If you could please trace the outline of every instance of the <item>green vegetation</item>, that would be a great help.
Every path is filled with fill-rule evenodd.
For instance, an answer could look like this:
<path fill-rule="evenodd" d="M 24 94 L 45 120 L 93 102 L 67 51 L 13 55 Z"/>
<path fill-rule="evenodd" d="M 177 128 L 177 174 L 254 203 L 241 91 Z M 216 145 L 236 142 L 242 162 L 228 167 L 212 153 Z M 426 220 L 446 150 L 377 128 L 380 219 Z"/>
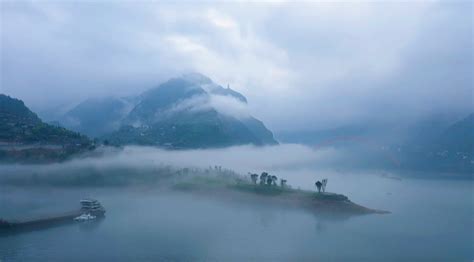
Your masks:
<path fill-rule="evenodd" d="M 270 175 L 266 172 L 263 172 L 260 176 L 260 183 L 256 183 L 257 174 L 250 174 L 250 181 L 242 179 L 237 175 L 232 173 L 226 173 L 215 176 L 194 176 L 174 184 L 172 188 L 181 191 L 204 191 L 211 192 L 214 190 L 221 190 L 228 189 L 230 190 L 259 195 L 272 196 L 295 196 L 311 200 L 320 200 L 343 201 L 349 200 L 346 196 L 339 194 L 323 192 L 315 192 L 296 189 L 293 189 L 284 183 L 278 186 L 276 176 Z M 282 180 L 286 182 L 283 178 Z"/>
<path fill-rule="evenodd" d="M 70 131 L 64 128 L 47 124 L 42 122 L 37 115 L 28 109 L 21 100 L 15 99 L 0 93 L 0 160 L 4 161 L 32 161 L 55 160 L 63 160 L 73 154 L 91 149 L 94 147 L 91 141 L 86 137 L 78 133 Z"/>
<path fill-rule="evenodd" d="M 257 185 L 248 183 L 238 183 L 233 185 L 229 185 L 228 188 L 244 192 L 253 193 L 263 195 L 280 195 L 286 193 L 294 193 L 292 192 L 296 191 L 289 188 L 276 187 L 278 186 Z"/>
<path fill-rule="evenodd" d="M 32 143 L 65 144 L 70 144 L 89 145 L 90 141 L 88 138 L 75 132 L 70 131 L 64 128 L 43 123 L 37 116 L 27 108 L 21 100 L 16 99 L 0 94 L 0 141 L 12 143 Z"/>
<path fill-rule="evenodd" d="M 347 196 L 341 194 L 331 193 L 323 192 L 325 193 L 312 193 L 311 195 L 313 199 L 322 200 L 341 201 L 345 201 L 349 200 Z"/>
<path fill-rule="evenodd" d="M 183 191 L 206 190 L 224 188 L 233 183 L 235 180 L 229 176 L 221 174 L 216 176 L 192 176 L 188 178 L 182 179 L 185 181 L 180 181 L 176 183 L 171 187 L 174 189 Z"/>
<path fill-rule="evenodd" d="M 24 143 L 34 143 L 57 144 L 63 145 L 64 144 L 72 144 L 84 146 L 90 144 L 90 140 L 84 136 L 61 127 L 53 126 L 44 123 L 30 124 L 14 123 L 8 122 L 5 124 L 0 125 L 0 140 L 4 141 Z"/>

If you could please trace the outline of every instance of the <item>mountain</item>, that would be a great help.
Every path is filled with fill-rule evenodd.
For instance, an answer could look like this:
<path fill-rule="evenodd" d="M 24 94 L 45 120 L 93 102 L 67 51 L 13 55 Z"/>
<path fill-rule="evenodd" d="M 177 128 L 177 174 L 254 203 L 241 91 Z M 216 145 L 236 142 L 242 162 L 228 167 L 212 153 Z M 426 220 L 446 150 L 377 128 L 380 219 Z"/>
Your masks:
<path fill-rule="evenodd" d="M 372 129 L 367 126 L 359 125 L 347 125 L 339 127 L 327 129 L 317 130 L 292 131 L 282 132 L 278 133 L 277 136 L 280 141 L 288 143 L 296 143 L 319 147 L 320 146 L 333 146 L 344 145 L 350 142 L 358 140 L 356 139 L 362 137 L 374 136 L 377 130 Z"/>
<path fill-rule="evenodd" d="M 117 145 L 129 144 L 152 145 L 174 148 L 202 148 L 249 144 L 259 145 L 278 144 L 271 133 L 262 122 L 249 115 L 246 111 L 247 105 L 247 99 L 241 94 L 231 89 L 220 86 L 204 75 L 194 73 L 171 79 L 131 99 L 126 103 L 119 99 L 113 99 L 86 101 L 66 114 L 61 123 L 77 131 L 81 131 Z M 69 123 L 64 119 L 73 119 Z"/>
<path fill-rule="evenodd" d="M 438 113 L 414 120 L 400 119 L 393 121 L 380 122 L 382 121 L 365 121 L 337 127 L 317 130 L 290 131 L 277 133 L 277 138 L 282 142 L 306 144 L 312 146 L 350 146 L 356 143 L 370 143 L 374 145 L 385 146 L 395 146 L 418 145 L 425 142 L 430 143 L 440 135 L 447 128 L 453 123 L 453 119 L 458 119 L 458 115 Z"/>
<path fill-rule="evenodd" d="M 473 155 L 474 145 L 474 112 L 472 114 L 448 127 L 443 133 L 436 138 L 433 142 L 434 147 L 440 150 L 444 150 L 454 152 L 458 152 Z"/>
<path fill-rule="evenodd" d="M 438 135 L 430 139 L 411 146 L 407 146 L 407 162 L 409 167 L 413 168 L 417 168 L 425 170 L 434 170 L 446 172 L 461 172 L 473 174 L 474 168 L 474 113 L 456 122 L 445 129 Z"/>
<path fill-rule="evenodd" d="M 4 160 L 27 159 L 33 159 L 37 156 L 47 159 L 54 158 L 64 158 L 72 154 L 83 150 L 91 146 L 91 141 L 86 137 L 80 134 L 68 130 L 64 128 L 50 125 L 45 123 L 34 113 L 26 107 L 22 101 L 0 93 L 0 159 Z M 33 152 L 39 153 L 35 157 Z"/>
<path fill-rule="evenodd" d="M 58 122 L 62 125 L 68 128 L 87 135 L 91 137 L 98 137 L 107 133 L 111 133 L 119 128 L 123 119 L 129 112 L 133 106 L 133 101 L 124 98 L 107 97 L 101 98 L 87 99 L 62 116 Z"/>
<path fill-rule="evenodd" d="M 460 120 L 454 121 L 460 116 L 452 114 L 436 114 L 408 123 L 399 122 L 395 124 L 368 123 L 323 130 L 279 133 L 277 137 L 281 141 L 291 143 L 301 143 L 318 148 L 325 147 L 338 148 L 341 160 L 337 167 L 388 169 L 395 169 L 407 171 L 424 171 L 421 173 L 455 173 L 461 176 L 473 174 L 474 166 L 474 113 Z"/>

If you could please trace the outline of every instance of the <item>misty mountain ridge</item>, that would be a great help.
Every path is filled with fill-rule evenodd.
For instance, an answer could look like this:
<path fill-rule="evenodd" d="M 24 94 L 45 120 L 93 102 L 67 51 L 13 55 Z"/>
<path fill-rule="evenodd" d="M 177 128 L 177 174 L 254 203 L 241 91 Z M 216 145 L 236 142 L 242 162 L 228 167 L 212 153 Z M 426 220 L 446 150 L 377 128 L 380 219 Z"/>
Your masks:
<path fill-rule="evenodd" d="M 57 120 L 59 124 L 92 137 L 97 137 L 114 131 L 118 129 L 124 117 L 130 112 L 134 105 L 134 101 L 129 101 L 131 99 L 110 97 L 105 97 L 101 98 L 90 98 L 82 102 L 75 107 L 68 111 Z"/>
<path fill-rule="evenodd" d="M 471 113 L 470 115 L 463 119 L 455 123 L 445 130 L 436 140 L 434 144 L 435 148 L 456 152 L 468 153 L 473 154 L 474 146 L 474 113 Z"/>
<path fill-rule="evenodd" d="M 344 126 L 337 128 L 309 131 L 278 133 L 279 140 L 288 143 L 301 143 L 315 148 L 334 147 L 346 152 L 345 163 L 353 167 L 357 166 L 362 167 L 383 168 L 388 166 L 398 169 L 428 171 L 472 173 L 474 169 L 474 113 L 454 121 L 454 116 L 443 114 L 434 115 L 410 124 L 386 125 L 381 125 L 377 123 L 370 123 Z"/>
<path fill-rule="evenodd" d="M 473 174 L 474 168 L 474 114 L 471 114 L 440 131 L 439 134 L 422 140 L 418 143 L 405 144 L 404 148 L 407 153 L 403 156 L 409 168 L 418 168 L 426 170 L 434 170 L 448 172 L 458 171 Z"/>
<path fill-rule="evenodd" d="M 154 145 L 172 148 L 196 148 L 219 147 L 244 144 L 264 145 L 277 143 L 272 134 L 263 123 L 250 115 L 247 109 L 247 99 L 241 94 L 229 88 L 225 88 L 214 83 L 210 78 L 198 73 L 193 73 L 171 79 L 134 97 L 124 98 L 116 98 L 110 97 L 99 99 L 90 99 L 81 103 L 58 120 L 61 124 L 74 130 L 109 141 L 111 143 L 119 145 L 127 144 Z"/>

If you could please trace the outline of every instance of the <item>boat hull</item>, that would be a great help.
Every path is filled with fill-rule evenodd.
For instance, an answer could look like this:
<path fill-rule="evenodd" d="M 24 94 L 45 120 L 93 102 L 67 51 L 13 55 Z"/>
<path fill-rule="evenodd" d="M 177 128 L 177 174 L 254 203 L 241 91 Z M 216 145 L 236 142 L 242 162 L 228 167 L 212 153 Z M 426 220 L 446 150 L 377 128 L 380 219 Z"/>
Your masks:
<path fill-rule="evenodd" d="M 75 218 L 83 214 L 87 213 L 92 215 L 98 218 L 101 218 L 105 216 L 105 209 L 95 210 L 89 210 L 89 211 L 81 209 L 82 210 L 73 211 L 39 218 L 9 221 L 1 220 L 0 223 L 0 230 L 4 230 L 25 228 L 46 227 L 53 225 L 67 223 L 73 223 Z"/>

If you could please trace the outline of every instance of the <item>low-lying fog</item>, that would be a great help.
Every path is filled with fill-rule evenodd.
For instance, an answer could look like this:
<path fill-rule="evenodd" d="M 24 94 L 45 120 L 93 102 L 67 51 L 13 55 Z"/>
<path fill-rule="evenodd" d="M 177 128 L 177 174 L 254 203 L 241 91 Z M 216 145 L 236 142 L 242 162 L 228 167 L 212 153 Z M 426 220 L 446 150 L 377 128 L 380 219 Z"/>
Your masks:
<path fill-rule="evenodd" d="M 20 165 L 1 166 L 0 169 L 12 172 L 29 170 L 33 169 L 38 170 L 55 170 L 75 168 L 89 168 L 104 169 L 114 167 L 136 168 L 139 169 L 168 165 L 179 167 L 196 167 L 205 168 L 216 165 L 231 169 L 240 172 L 256 171 L 271 168 L 290 168 L 294 166 L 298 166 L 333 161 L 337 151 L 331 149 L 321 150 L 317 151 L 303 145 L 291 144 L 282 144 L 284 145 L 262 147 L 248 146 L 237 146 L 228 148 L 216 149 L 172 151 L 152 147 L 128 146 L 122 149 L 118 149 L 110 147 L 106 147 L 99 149 L 96 155 L 73 160 L 65 163 L 38 166 Z"/>
<path fill-rule="evenodd" d="M 418 179 L 402 176 L 392 171 L 378 170 L 363 171 L 337 168 L 336 161 L 343 156 L 334 149 L 318 150 L 298 145 L 280 145 L 262 148 L 247 146 L 210 150 L 170 151 L 146 147 L 127 147 L 122 150 L 105 147 L 98 156 L 91 156 L 59 164 L 41 165 L 5 165 L 0 167 L 0 217 L 11 219 L 76 209 L 80 198 L 87 197 L 98 198 L 107 210 L 105 219 L 91 223 L 73 224 L 18 234 L 0 235 L 0 260 L 82 260 L 92 257 L 98 260 L 237 260 L 283 260 L 298 261 L 363 259 L 364 261 L 437 260 L 470 260 L 473 256 L 472 220 L 473 214 L 472 181 L 431 179 Z M 248 172 L 267 172 L 288 180 L 288 184 L 296 188 L 314 190 L 314 181 L 328 177 L 328 191 L 345 194 L 354 202 L 368 207 L 392 211 L 390 215 L 369 215 L 340 219 L 323 217 L 307 211 L 264 206 L 257 203 L 243 203 L 193 195 L 188 193 L 165 190 L 161 187 L 168 177 L 185 168 L 201 175 L 217 166 L 232 170 L 245 177 Z"/>

